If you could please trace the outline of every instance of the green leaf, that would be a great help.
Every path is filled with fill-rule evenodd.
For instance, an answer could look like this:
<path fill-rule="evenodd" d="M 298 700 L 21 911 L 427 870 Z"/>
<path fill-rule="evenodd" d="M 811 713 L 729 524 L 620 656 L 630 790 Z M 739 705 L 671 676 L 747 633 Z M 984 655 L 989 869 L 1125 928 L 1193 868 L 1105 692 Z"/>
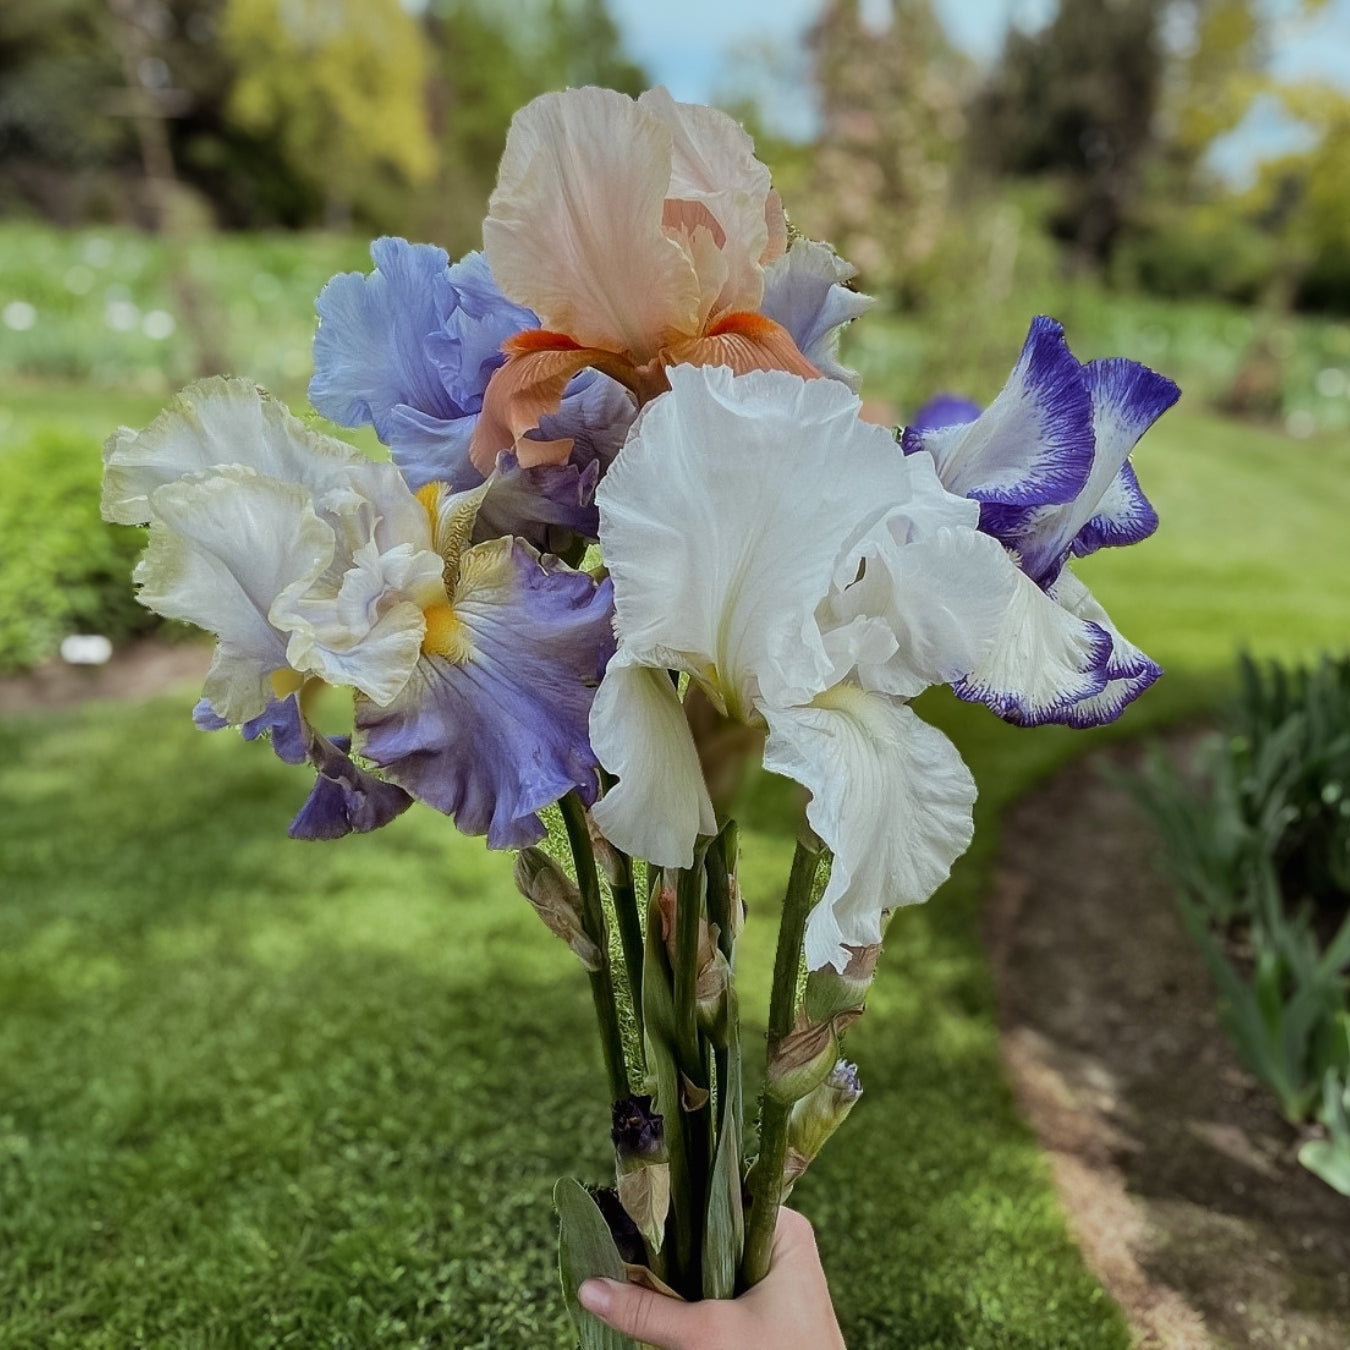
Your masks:
<path fill-rule="evenodd" d="M 681 1272 L 689 1266 L 693 1245 L 689 1167 L 684 1144 L 684 1132 L 680 1117 L 681 1088 L 676 1047 L 677 1040 L 675 1008 L 669 966 L 662 937 L 659 908 L 654 896 L 649 912 L 643 980 L 644 1028 L 648 1070 L 655 1079 L 655 1105 L 665 1119 L 665 1136 L 671 1171 L 672 1213 L 674 1228 L 674 1261 Z"/>
<path fill-rule="evenodd" d="M 1342 1141 L 1317 1140 L 1306 1143 L 1300 1148 L 1298 1157 L 1301 1164 L 1341 1194 L 1350 1197 L 1350 1144 Z"/>
<path fill-rule="evenodd" d="M 636 1342 L 607 1326 L 580 1306 L 576 1292 L 585 1280 L 594 1277 L 625 1281 L 625 1267 L 605 1220 L 593 1199 L 579 1183 L 568 1177 L 556 1182 L 553 1199 L 560 1219 L 559 1266 L 563 1294 L 580 1338 L 581 1350 L 636 1350 Z"/>
<path fill-rule="evenodd" d="M 733 1034 L 729 1050 L 725 1080 L 726 1099 L 722 1104 L 722 1120 L 711 1180 L 703 1253 L 703 1290 L 705 1298 L 732 1298 L 735 1293 L 736 1274 L 742 1259 L 744 1244 L 744 1223 L 742 1195 L 740 1123 L 742 1114 L 741 1054 L 738 1035 Z M 736 1024 L 735 988 L 733 984 L 728 990 L 728 1019 L 733 1028 Z"/>

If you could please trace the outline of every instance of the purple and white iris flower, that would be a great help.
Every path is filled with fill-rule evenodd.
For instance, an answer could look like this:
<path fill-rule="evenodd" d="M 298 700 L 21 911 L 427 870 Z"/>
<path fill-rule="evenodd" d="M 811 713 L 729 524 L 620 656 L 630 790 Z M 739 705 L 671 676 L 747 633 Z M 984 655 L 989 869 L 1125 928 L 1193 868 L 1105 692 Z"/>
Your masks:
<path fill-rule="evenodd" d="M 1100 548 L 1140 542 L 1157 528 L 1157 516 L 1140 487 L 1129 456 L 1142 435 L 1180 395 L 1175 382 L 1132 360 L 1110 359 L 1079 363 L 1067 346 L 1061 325 L 1045 316 L 1034 319 L 1019 359 L 1006 385 L 987 409 L 952 395 L 940 395 L 922 407 L 900 437 L 905 454 L 930 456 L 945 487 L 981 504 L 980 528 L 1007 547 L 1030 583 L 1057 602 L 1066 621 L 1077 621 L 1098 633 L 1097 683 L 1067 702 L 1040 706 L 1007 696 L 997 654 L 1012 650 L 1024 630 L 1022 613 L 1010 611 L 1009 626 L 989 668 L 978 670 L 955 687 L 960 697 L 986 702 L 1008 720 L 1027 726 L 1051 720 L 1082 728 L 1112 721 L 1162 673 L 1160 667 L 1120 634 L 1095 598 L 1066 565 L 1072 556 L 1085 556 Z"/>
<path fill-rule="evenodd" d="M 470 253 L 452 266 L 444 249 L 388 236 L 372 242 L 373 273 L 345 273 L 332 278 L 315 302 L 320 320 L 314 343 L 315 372 L 308 391 L 315 409 L 343 427 L 372 425 L 412 489 L 442 481 L 458 492 L 479 486 L 486 479 L 468 456 L 490 377 L 505 362 L 501 344 L 516 333 L 539 327 L 536 315 L 501 294 L 482 253 Z M 636 409 L 626 389 L 597 371 L 587 370 L 573 379 L 557 412 L 543 419 L 529 439 L 543 445 L 570 444 L 564 463 L 532 462 L 526 447 L 499 455 L 475 525 L 475 540 L 514 533 L 542 548 L 561 551 L 573 536 L 593 540 L 598 529 L 593 495 L 599 477 L 620 447 Z"/>
<path fill-rule="evenodd" d="M 716 820 L 670 671 L 686 674 L 725 716 L 766 730 L 764 764 L 809 788 L 808 821 L 835 856 L 828 887 L 806 928 L 808 963 L 844 965 L 847 947 L 878 943 L 889 910 L 928 899 L 971 840 L 974 783 L 951 743 L 915 715 L 908 702 L 931 684 L 958 681 L 989 662 L 1009 612 L 1022 606 L 1021 575 L 998 542 L 978 531 L 979 506 L 944 490 L 928 458 L 899 456 L 889 432 L 860 421 L 858 400 L 841 383 L 767 371 L 735 376 L 726 368 L 685 366 L 670 370 L 671 391 L 647 407 L 599 490 L 601 543 L 614 587 L 618 649 L 592 707 L 590 736 L 600 761 L 618 780 L 593 809 L 597 824 L 617 847 L 671 868 L 691 865 L 696 837 L 716 833 Z M 1030 586 L 1038 646 L 1003 660 L 1009 696 L 1050 701 L 1083 688 L 1083 668 L 1096 659 L 1095 636 Z"/>
<path fill-rule="evenodd" d="M 591 802 L 599 784 L 587 736 L 588 709 L 612 647 L 610 586 L 540 555 L 517 537 L 470 542 L 484 487 L 460 494 L 434 483 L 413 494 L 394 465 L 375 463 L 346 445 L 313 432 L 246 380 L 209 379 L 191 387 L 144 431 L 120 430 L 105 447 L 104 515 L 114 521 L 150 525 L 148 548 L 136 572 L 142 603 L 168 617 L 192 622 L 216 634 L 217 646 L 196 719 L 204 728 L 239 725 L 251 739 L 266 732 L 283 760 L 313 763 L 320 781 L 291 830 L 310 838 L 381 826 L 406 806 L 408 793 L 451 815 L 467 833 L 486 833 L 491 847 L 520 847 L 544 836 L 538 811 L 572 790 Z M 357 748 L 383 775 L 380 779 L 351 759 L 349 741 L 320 735 L 304 717 L 304 694 L 316 681 L 355 690 Z"/>

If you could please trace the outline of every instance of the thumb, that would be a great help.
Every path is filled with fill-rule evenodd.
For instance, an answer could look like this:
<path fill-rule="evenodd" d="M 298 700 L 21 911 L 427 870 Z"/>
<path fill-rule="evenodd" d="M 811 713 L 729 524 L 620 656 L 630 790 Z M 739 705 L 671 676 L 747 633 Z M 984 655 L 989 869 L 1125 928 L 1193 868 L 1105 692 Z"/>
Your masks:
<path fill-rule="evenodd" d="M 582 1306 L 612 1328 L 638 1341 L 652 1344 L 663 1350 L 696 1350 L 707 1341 L 699 1338 L 707 1327 L 702 1305 L 684 1303 L 640 1286 L 606 1279 L 593 1278 L 583 1282 L 578 1291 L 578 1300 Z"/>

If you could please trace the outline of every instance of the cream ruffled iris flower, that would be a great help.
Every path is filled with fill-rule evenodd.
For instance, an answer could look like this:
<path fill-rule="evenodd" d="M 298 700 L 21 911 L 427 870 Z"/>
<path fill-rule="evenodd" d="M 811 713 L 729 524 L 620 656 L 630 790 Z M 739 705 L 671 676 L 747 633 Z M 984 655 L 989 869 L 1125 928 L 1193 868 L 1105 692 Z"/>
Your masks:
<path fill-rule="evenodd" d="M 927 456 L 904 457 L 887 431 L 860 421 L 858 400 L 837 381 L 684 366 L 668 372 L 672 391 L 649 405 L 598 492 L 601 542 L 614 586 L 618 647 L 591 709 L 591 740 L 601 762 L 619 780 L 593 809 L 598 824 L 616 846 L 667 867 L 690 866 L 697 836 L 715 833 L 717 823 L 671 672 L 684 673 L 729 717 L 767 730 L 764 764 L 810 789 L 809 822 L 835 856 L 828 887 L 807 928 L 807 957 L 812 968 L 846 961 L 844 946 L 878 943 L 889 910 L 928 899 L 970 842 L 975 785 L 952 744 L 913 713 L 908 701 L 932 684 L 956 681 L 988 665 L 1010 616 L 1019 614 L 1037 629 L 1035 648 L 997 654 L 1008 678 L 1061 689 L 1079 682 L 1094 636 L 1023 579 L 998 541 L 978 532 L 979 506 L 944 490 Z"/>

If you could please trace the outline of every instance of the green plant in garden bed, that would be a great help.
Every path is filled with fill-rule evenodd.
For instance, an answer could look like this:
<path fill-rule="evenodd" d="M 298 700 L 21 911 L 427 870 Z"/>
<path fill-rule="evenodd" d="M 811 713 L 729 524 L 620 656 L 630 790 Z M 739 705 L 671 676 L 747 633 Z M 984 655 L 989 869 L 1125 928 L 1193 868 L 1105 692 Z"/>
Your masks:
<path fill-rule="evenodd" d="M 1156 749 L 1142 778 L 1126 780 L 1162 834 L 1168 869 L 1177 883 L 1182 920 L 1203 954 L 1219 993 L 1222 1023 L 1248 1067 L 1273 1091 L 1291 1124 L 1318 1117 L 1329 1136 L 1304 1147 L 1300 1159 L 1330 1184 L 1350 1195 L 1350 1136 L 1344 1104 L 1350 1088 L 1350 1002 L 1346 996 L 1350 963 L 1350 660 L 1325 658 L 1314 668 L 1261 667 L 1247 657 L 1240 664 L 1240 692 L 1226 736 L 1208 741 L 1199 760 L 1200 789 Z"/>
<path fill-rule="evenodd" d="M 158 626 L 158 620 L 136 603 L 129 584 L 132 567 L 144 544 L 144 531 L 133 527 L 105 525 L 99 514 L 99 464 L 88 437 L 77 428 L 57 425 L 40 428 L 25 442 L 0 453 L 0 539 L 5 540 L 5 555 L 0 570 L 0 673 L 25 668 L 52 657 L 63 637 L 75 632 L 101 633 L 116 641 Z"/>
<path fill-rule="evenodd" d="M 54 657 L 63 638 L 74 632 L 100 633 L 117 643 L 150 631 L 176 636 L 185 630 L 163 622 L 134 602 L 130 573 L 145 542 L 142 528 L 105 523 L 99 514 L 101 447 L 110 429 L 121 423 L 146 421 L 158 408 L 157 398 L 77 386 L 22 381 L 0 391 L 0 674 L 22 671 Z M 374 438 L 357 431 L 345 431 L 345 437 L 382 458 Z M 327 425 L 310 413 L 312 424 Z"/>

